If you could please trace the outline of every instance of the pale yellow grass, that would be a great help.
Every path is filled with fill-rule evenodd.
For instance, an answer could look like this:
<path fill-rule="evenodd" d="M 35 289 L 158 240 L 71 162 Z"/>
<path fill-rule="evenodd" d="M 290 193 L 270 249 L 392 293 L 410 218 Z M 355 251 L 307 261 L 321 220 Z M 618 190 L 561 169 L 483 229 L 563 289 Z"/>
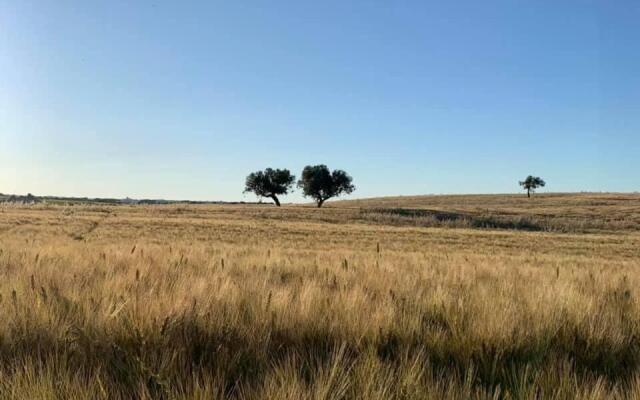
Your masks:
<path fill-rule="evenodd" d="M 343 206 L 319 210 L 305 207 L 211 206 L 110 207 L 96 206 L 4 206 L 0 206 L 0 398 L 193 398 L 290 399 L 593 398 L 640 398 L 640 308 L 637 289 L 640 283 L 640 234 L 633 230 L 586 233 L 556 233 L 393 226 L 362 220 Z"/>

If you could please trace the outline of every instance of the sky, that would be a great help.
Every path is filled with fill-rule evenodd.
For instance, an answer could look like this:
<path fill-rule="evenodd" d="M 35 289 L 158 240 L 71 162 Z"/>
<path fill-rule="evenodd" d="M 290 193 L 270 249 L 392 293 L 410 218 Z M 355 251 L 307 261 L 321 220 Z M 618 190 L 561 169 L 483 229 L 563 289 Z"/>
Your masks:
<path fill-rule="evenodd" d="M 589 191 L 639 191 L 640 187 L 640 7 L 639 1 L 332 1 L 58 1 L 0 0 L 0 193 L 45 195 L 255 201 L 253 194 L 242 194 L 247 173 L 268 167 L 289 169 L 297 176 L 306 164 L 323 164 L 352 174 L 357 190 L 351 197 L 453 193 L 518 193 L 518 181 L 531 174 L 545 178 L 548 192 Z M 299 189 L 282 201 L 303 201 Z"/>

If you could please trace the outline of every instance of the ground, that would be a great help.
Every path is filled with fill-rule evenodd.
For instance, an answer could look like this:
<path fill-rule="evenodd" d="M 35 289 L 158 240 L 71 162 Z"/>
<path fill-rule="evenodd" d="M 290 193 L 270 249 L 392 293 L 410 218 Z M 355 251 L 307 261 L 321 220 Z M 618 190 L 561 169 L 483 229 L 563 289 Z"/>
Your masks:
<path fill-rule="evenodd" d="M 639 398 L 640 390 L 640 194 L 559 194 L 533 196 L 422 196 L 334 202 L 319 210 L 312 206 L 208 205 L 125 206 L 38 204 L 0 204 L 0 348 L 0 398 L 215 398 L 270 399 L 613 398 Z"/>

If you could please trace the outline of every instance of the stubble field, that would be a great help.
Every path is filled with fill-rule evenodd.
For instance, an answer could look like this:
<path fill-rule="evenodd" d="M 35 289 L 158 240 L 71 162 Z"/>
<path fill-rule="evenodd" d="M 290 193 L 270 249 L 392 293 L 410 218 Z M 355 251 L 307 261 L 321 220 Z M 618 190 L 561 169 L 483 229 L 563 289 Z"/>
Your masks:
<path fill-rule="evenodd" d="M 235 205 L 186 206 L 0 205 L 0 398 L 33 399 L 83 398 L 250 399 L 341 399 L 640 398 L 640 194 L 541 195 L 529 200 L 522 196 L 442 196 L 396 198 L 328 203 L 326 207 Z"/>

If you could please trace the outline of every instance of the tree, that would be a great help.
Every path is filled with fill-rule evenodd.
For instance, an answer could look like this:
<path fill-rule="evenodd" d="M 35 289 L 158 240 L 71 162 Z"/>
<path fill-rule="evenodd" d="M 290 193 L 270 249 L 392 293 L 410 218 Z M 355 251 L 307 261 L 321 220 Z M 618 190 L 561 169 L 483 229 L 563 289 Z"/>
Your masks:
<path fill-rule="evenodd" d="M 544 180 L 542 178 L 529 175 L 524 181 L 520 181 L 519 183 L 526 191 L 527 189 L 527 195 L 529 199 L 532 193 L 539 187 L 544 187 L 546 184 Z"/>
<path fill-rule="evenodd" d="M 350 194 L 356 189 L 352 182 L 352 177 L 348 175 L 345 171 L 337 170 L 330 172 L 326 165 L 316 165 L 314 166 L 307 166 L 303 169 L 301 178 L 298 182 L 298 187 L 302 189 L 304 197 L 311 197 L 317 202 L 317 207 L 321 207 L 326 200 L 330 198 L 339 196 L 342 194 Z"/>
<path fill-rule="evenodd" d="M 257 171 L 247 175 L 244 192 L 253 192 L 258 196 L 271 198 L 277 206 L 280 206 L 280 202 L 277 196 L 287 194 L 291 188 L 295 181 L 295 176 L 291 174 L 289 170 L 285 169 L 274 169 L 268 168 L 263 171 Z"/>

